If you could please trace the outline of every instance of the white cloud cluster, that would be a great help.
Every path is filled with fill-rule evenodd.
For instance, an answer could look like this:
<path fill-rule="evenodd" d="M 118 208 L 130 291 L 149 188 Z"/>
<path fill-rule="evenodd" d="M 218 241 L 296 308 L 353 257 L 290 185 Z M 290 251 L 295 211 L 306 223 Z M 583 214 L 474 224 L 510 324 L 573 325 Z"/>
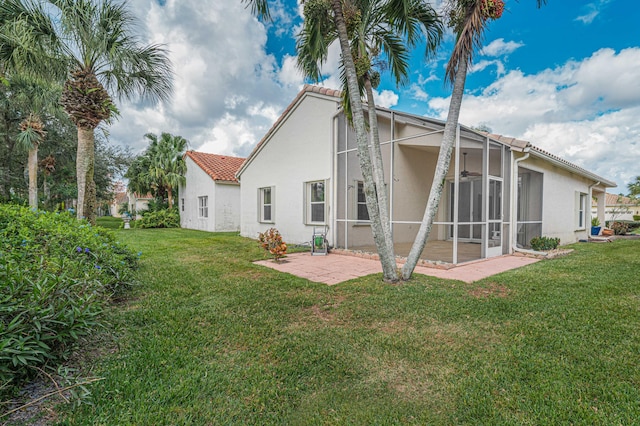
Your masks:
<path fill-rule="evenodd" d="M 158 133 L 164 131 L 183 136 L 190 141 L 191 148 L 211 152 L 240 155 L 246 154 L 249 146 L 258 141 L 277 115 L 297 93 L 304 81 L 296 69 L 294 58 L 285 57 L 281 67 L 273 55 L 266 54 L 267 28 L 255 19 L 239 0 L 168 0 L 162 6 L 153 0 L 131 0 L 128 4 L 137 16 L 146 17 L 144 23 L 149 42 L 166 45 L 175 71 L 173 96 L 166 105 L 146 106 L 139 104 L 121 104 L 121 118 L 110 128 L 111 138 L 114 142 L 130 146 L 137 152 L 147 147 L 143 135 L 148 132 Z M 281 4 L 274 2 L 271 12 L 285 28 L 291 21 Z"/>
<path fill-rule="evenodd" d="M 601 49 L 582 61 L 571 61 L 554 69 L 547 69 L 532 75 L 527 75 L 518 70 L 509 71 L 479 93 L 465 95 L 460 120 L 464 124 L 474 126 L 482 124 L 489 126 L 494 132 L 529 140 L 535 145 L 617 182 L 622 190 L 640 171 L 640 122 L 637 118 L 640 111 L 640 83 L 636 70 L 640 68 L 640 48 L 629 48 L 619 52 L 609 49 Z M 446 116 L 450 98 L 432 98 L 429 103 L 432 113 L 441 118 Z"/>

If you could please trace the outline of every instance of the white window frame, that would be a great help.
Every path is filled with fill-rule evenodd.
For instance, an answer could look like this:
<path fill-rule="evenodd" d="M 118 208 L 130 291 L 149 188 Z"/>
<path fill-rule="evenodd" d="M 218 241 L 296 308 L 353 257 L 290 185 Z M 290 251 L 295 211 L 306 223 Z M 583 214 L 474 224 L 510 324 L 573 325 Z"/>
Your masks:
<path fill-rule="evenodd" d="M 368 209 L 366 203 L 366 197 L 364 201 L 360 201 L 359 197 L 361 189 L 364 196 L 364 182 L 361 180 L 356 180 L 354 185 L 355 189 L 355 218 L 359 224 L 363 224 L 370 225 L 370 218 L 368 213 Z M 360 211 L 359 206 L 364 205 L 367 213 L 366 219 L 359 216 Z"/>
<path fill-rule="evenodd" d="M 586 211 L 587 206 L 587 202 L 588 194 L 581 192 L 576 192 L 576 218 L 577 230 L 584 230 L 587 228 L 586 223 L 587 209 Z"/>
<path fill-rule="evenodd" d="M 327 221 L 327 211 L 328 189 L 328 185 L 327 180 L 318 180 L 314 181 L 305 182 L 304 190 L 305 192 L 305 224 L 312 225 L 326 225 Z M 317 184 L 323 184 L 323 201 L 312 201 L 312 187 Z M 312 221 L 312 206 L 321 204 L 323 205 L 323 221 Z"/>
<path fill-rule="evenodd" d="M 261 223 L 275 223 L 274 215 L 275 217 L 275 187 L 271 186 L 272 187 L 263 187 L 258 189 L 258 221 Z M 270 216 L 267 220 L 264 213 L 264 207 L 270 206 Z M 265 204 L 265 191 L 268 190 L 270 197 L 270 204 Z"/>
<path fill-rule="evenodd" d="M 208 218 L 208 196 L 199 196 L 198 199 L 198 217 L 201 218 Z"/>

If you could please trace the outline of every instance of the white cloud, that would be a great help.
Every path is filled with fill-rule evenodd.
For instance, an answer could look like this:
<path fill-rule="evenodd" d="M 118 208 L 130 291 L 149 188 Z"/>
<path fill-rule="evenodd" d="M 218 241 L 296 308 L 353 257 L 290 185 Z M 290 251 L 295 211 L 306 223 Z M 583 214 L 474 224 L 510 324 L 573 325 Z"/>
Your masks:
<path fill-rule="evenodd" d="M 264 25 L 256 20 L 239 0 L 168 0 L 163 7 L 152 0 L 132 0 L 127 3 L 135 15 L 146 18 L 144 22 L 149 42 L 164 44 L 169 51 L 175 73 L 173 97 L 166 105 L 142 108 L 140 104 L 120 104 L 121 118 L 109 128 L 112 142 L 130 146 L 136 152 L 145 149 L 144 133 L 167 131 L 184 137 L 190 141 L 192 149 L 200 149 L 201 145 L 207 143 L 207 147 L 217 147 L 229 154 L 247 144 L 249 134 L 254 145 L 277 116 L 300 89 L 302 78 L 295 70 L 295 61 L 290 57 L 284 57 L 283 66 L 279 67 L 275 57 L 266 53 L 267 31 Z M 291 28 L 291 18 L 283 8 L 274 3 L 275 7 L 271 11 L 278 19 L 274 25 L 285 25 Z M 217 126 L 231 126 L 220 131 Z M 255 106 L 260 104 L 261 112 L 256 111 Z M 239 132 L 235 137 L 229 129 Z"/>
<path fill-rule="evenodd" d="M 409 90 L 411 98 L 417 100 L 422 101 L 426 101 L 429 97 L 428 93 L 422 89 L 419 85 L 414 83 L 410 86 Z"/>
<path fill-rule="evenodd" d="M 640 162 L 640 122 L 637 118 L 640 113 L 640 82 L 635 71 L 640 68 L 640 48 L 628 48 L 617 53 L 611 49 L 602 49 L 580 62 L 571 61 L 555 69 L 547 69 L 533 75 L 526 75 L 518 70 L 510 71 L 478 94 L 467 94 L 464 99 L 460 119 L 461 123 L 473 126 L 485 123 L 495 132 L 528 140 L 538 146 L 617 182 L 622 186 L 637 174 L 637 166 Z M 431 98 L 429 105 L 435 115 L 445 119 L 450 98 Z"/>
<path fill-rule="evenodd" d="M 399 97 L 396 93 L 390 90 L 384 90 L 381 92 L 374 90 L 374 98 L 376 105 L 385 108 L 390 108 L 397 105 Z"/>
<path fill-rule="evenodd" d="M 576 21 L 579 21 L 586 25 L 591 24 L 595 20 L 602 10 L 612 0 L 598 0 L 598 1 L 586 4 L 583 8 L 585 11 L 585 13 L 575 18 Z"/>
<path fill-rule="evenodd" d="M 524 45 L 523 43 L 512 41 L 505 42 L 504 38 L 500 38 L 493 41 L 486 46 L 481 49 L 479 53 L 482 55 L 494 57 L 502 56 L 507 55 L 511 53 Z"/>

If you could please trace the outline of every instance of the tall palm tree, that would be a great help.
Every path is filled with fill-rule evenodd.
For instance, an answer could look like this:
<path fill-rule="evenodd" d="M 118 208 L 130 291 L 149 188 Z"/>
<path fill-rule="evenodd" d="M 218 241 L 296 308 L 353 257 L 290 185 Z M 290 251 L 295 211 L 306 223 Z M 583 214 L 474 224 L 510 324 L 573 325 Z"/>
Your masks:
<path fill-rule="evenodd" d="M 490 20 L 499 19 L 502 14 L 504 4 L 503 0 L 450 0 L 448 4 L 449 10 L 450 25 L 456 35 L 456 43 L 447 65 L 446 74 L 447 80 L 454 85 L 448 113 L 432 186 L 429 195 L 422 222 L 415 240 L 402 270 L 402 280 L 409 280 L 428 239 L 440 201 L 454 146 L 468 66 L 472 63 L 474 50 L 480 47 L 487 24 Z M 546 4 L 546 0 L 537 0 L 537 7 Z"/>
<path fill-rule="evenodd" d="M 368 188 L 365 168 L 363 174 L 365 194 L 372 191 L 375 202 L 373 206 L 367 203 L 372 223 L 372 229 L 385 274 L 385 280 L 397 281 L 395 257 L 389 214 L 389 204 L 387 188 L 384 181 L 384 174 L 373 91 L 381 77 L 375 65 L 384 61 L 382 66 L 388 68 L 399 85 L 408 79 L 409 51 L 425 35 L 428 55 L 434 51 L 442 36 L 442 26 L 436 13 L 429 4 L 421 0 L 352 0 L 343 7 L 358 79 L 358 98 L 366 93 L 371 144 L 367 152 L 371 156 L 372 184 Z M 318 82 L 321 78 L 320 66 L 327 58 L 329 45 L 339 37 L 330 5 L 326 0 L 306 0 L 305 5 L 305 22 L 297 43 L 299 68 L 308 76 Z M 353 122 L 353 112 L 346 70 L 343 63 L 343 106 L 348 118 Z"/>
<path fill-rule="evenodd" d="M 21 109 L 25 117 L 19 125 L 20 131 L 17 137 L 18 146 L 28 152 L 29 198 L 29 207 L 38 208 L 37 174 L 38 164 L 38 149 L 47 134 L 44 128 L 43 118 L 45 114 L 55 115 L 60 112 L 58 101 L 60 96 L 60 88 L 54 84 L 36 80 L 20 75 L 15 75 L 8 80 L 12 91 L 15 105 Z"/>
<path fill-rule="evenodd" d="M 32 0 L 4 0 L 0 10 L 0 24 L 10 31 L 0 31 L 6 41 L 0 50 L 0 60 L 19 70 L 33 72 L 41 75 L 58 76 L 63 70 L 65 80 L 61 102 L 65 110 L 78 129 L 78 146 L 76 166 L 78 194 L 77 216 L 95 223 L 96 199 L 95 183 L 93 179 L 95 156 L 94 130 L 102 123 L 112 119 L 118 113 L 110 93 L 121 99 L 133 99 L 139 96 L 150 101 L 166 100 L 170 95 L 172 84 L 172 71 L 166 52 L 160 45 L 143 45 L 136 35 L 135 27 L 137 20 L 128 10 L 125 3 L 114 0 L 52 0 L 36 2 Z"/>
<path fill-rule="evenodd" d="M 173 190 L 177 188 L 185 182 L 186 164 L 183 157 L 188 145 L 188 141 L 180 136 L 174 136 L 168 133 L 162 133 L 160 139 L 155 135 L 150 133 L 144 136 L 151 141 L 153 149 L 150 160 L 149 176 L 160 186 L 166 190 L 169 208 L 173 208 Z"/>
<path fill-rule="evenodd" d="M 636 197 L 640 195 L 640 176 L 635 177 L 635 182 L 629 183 L 628 185 L 629 195 L 632 197 Z"/>

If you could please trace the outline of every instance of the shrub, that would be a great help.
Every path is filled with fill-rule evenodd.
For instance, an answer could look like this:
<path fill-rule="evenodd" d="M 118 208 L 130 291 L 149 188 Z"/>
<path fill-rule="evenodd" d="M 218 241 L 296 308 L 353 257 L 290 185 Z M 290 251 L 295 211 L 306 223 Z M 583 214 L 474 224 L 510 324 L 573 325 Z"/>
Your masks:
<path fill-rule="evenodd" d="M 259 234 L 259 241 L 262 247 L 273 256 L 276 263 L 281 258 L 286 255 L 287 247 L 286 243 L 283 240 L 278 230 L 274 228 L 270 228 L 265 232 Z"/>
<path fill-rule="evenodd" d="M 628 232 L 629 228 L 628 224 L 626 222 L 616 221 L 611 224 L 611 228 L 614 232 L 615 235 L 624 235 Z"/>
<path fill-rule="evenodd" d="M 47 213 L 10 205 L 0 205 L 0 382 L 16 384 L 33 373 L 33 367 L 55 369 L 60 362 L 67 358 L 77 340 L 103 325 L 100 314 L 109 298 L 129 287 L 133 281 L 133 270 L 137 265 L 137 256 L 116 242 L 110 231 L 78 221 L 67 213 Z"/>
<path fill-rule="evenodd" d="M 640 222 L 640 215 L 633 215 L 633 220 L 636 222 Z"/>
<path fill-rule="evenodd" d="M 137 221 L 136 227 L 145 228 L 180 228 L 180 219 L 179 214 L 176 209 L 163 209 L 165 210 L 150 211 L 144 212 L 141 220 Z"/>
<path fill-rule="evenodd" d="M 530 241 L 530 245 L 534 251 L 545 251 L 552 250 L 557 248 L 560 242 L 559 238 L 546 237 L 542 236 L 543 237 L 536 237 Z"/>

